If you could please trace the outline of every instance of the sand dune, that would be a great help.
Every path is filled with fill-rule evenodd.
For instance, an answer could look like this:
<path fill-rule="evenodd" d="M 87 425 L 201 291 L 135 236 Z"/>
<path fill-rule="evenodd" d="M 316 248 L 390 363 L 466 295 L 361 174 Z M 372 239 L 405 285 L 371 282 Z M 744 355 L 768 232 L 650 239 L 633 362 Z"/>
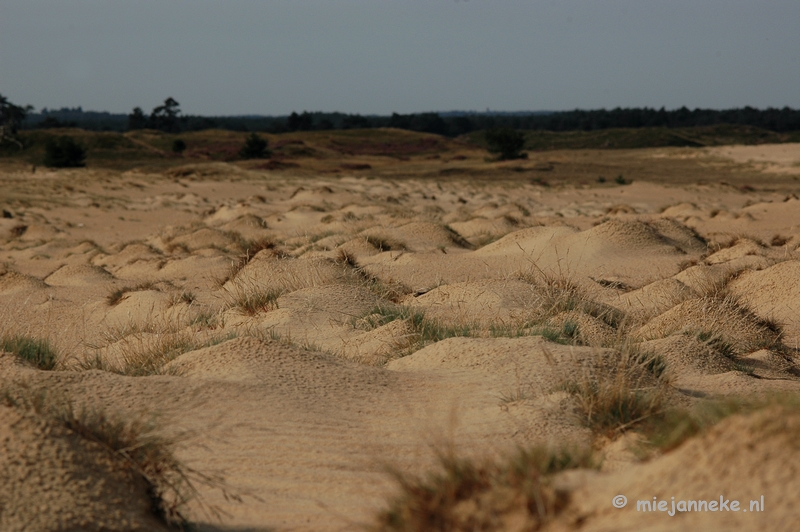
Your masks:
<path fill-rule="evenodd" d="M 229 491 L 242 495 L 242 502 L 226 498 L 217 485 L 198 483 L 200 496 L 180 510 L 202 530 L 342 530 L 372 523 L 396 489 L 384 465 L 418 475 L 438 466 L 433 448 L 451 445 L 470 460 L 499 459 L 518 448 L 537 445 L 585 447 L 609 459 L 600 471 L 568 471 L 552 478 L 565 498 L 546 530 L 670 530 L 674 529 L 793 530 L 799 525 L 794 502 L 796 409 L 774 406 L 734 415 L 671 449 L 636 455 L 634 442 L 647 436 L 638 419 L 617 430 L 600 430 L 585 420 L 581 384 L 605 385 L 634 367 L 636 383 L 649 390 L 663 383 L 664 408 L 694 408 L 715 398 L 800 392 L 798 301 L 800 297 L 800 210 L 793 181 L 759 191 L 743 191 L 731 185 L 635 181 L 625 186 L 577 182 L 548 185 L 494 162 L 499 180 L 424 177 L 452 161 L 412 159 L 413 175 L 402 174 L 404 161 L 391 161 L 368 178 L 349 170 L 328 177 L 307 168 L 285 173 L 226 163 L 197 163 L 160 171 L 71 171 L 71 191 L 61 188 L 66 173 L 37 174 L 35 187 L 13 172 L 1 174 L 25 200 L 0 197 L 9 218 L 0 218 L 0 327 L 6 352 L 0 358 L 4 395 L 26 387 L 132 418 L 156 413 L 164 435 L 179 435 L 175 456 L 193 470 L 223 475 Z M 165 527 L 148 509 L 147 482 L 99 442 L 87 440 L 55 418 L 6 402 L 0 406 L 2 452 L 0 526 L 4 530 L 159 530 Z M 765 514 L 690 514 L 674 518 L 632 511 L 636 499 L 711 498 L 767 499 Z M 700 163 L 725 158 L 732 169 L 790 173 L 795 156 L 771 147 L 737 148 L 698 153 Z M 50 366 L 23 361 L 18 339 L 47 340 L 55 357 Z M 504 529 L 523 530 L 531 517 L 517 507 L 499 512 Z M 628 153 L 628 164 L 668 164 L 650 150 Z M 468 170 L 491 164 L 472 155 L 456 161 Z M 620 493 L 629 497 L 626 510 L 613 509 L 610 499 Z M 220 522 L 204 512 L 202 503 L 225 511 Z M 522 170 L 533 173 L 543 154 L 534 154 Z M 475 498 L 469 507 L 477 516 L 482 503 Z"/>

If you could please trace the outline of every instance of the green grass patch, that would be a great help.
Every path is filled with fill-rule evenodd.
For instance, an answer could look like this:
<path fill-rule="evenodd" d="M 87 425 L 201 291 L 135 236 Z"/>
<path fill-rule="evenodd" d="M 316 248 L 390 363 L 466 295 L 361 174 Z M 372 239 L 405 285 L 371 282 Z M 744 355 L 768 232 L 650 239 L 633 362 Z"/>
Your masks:
<path fill-rule="evenodd" d="M 3 336 L 0 340 L 0 348 L 4 351 L 12 353 L 28 363 L 39 369 L 48 371 L 56 368 L 58 355 L 47 339 L 42 339 L 21 335 L 14 335 L 12 336 Z"/>

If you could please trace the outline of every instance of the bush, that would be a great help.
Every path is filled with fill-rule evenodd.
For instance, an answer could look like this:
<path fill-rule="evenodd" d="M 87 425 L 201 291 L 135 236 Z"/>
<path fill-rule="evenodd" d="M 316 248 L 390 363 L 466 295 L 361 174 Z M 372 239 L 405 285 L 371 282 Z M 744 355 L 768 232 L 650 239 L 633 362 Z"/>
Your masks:
<path fill-rule="evenodd" d="M 244 145 L 241 149 L 239 153 L 241 157 L 246 159 L 261 158 L 267 158 L 271 155 L 268 149 L 268 141 L 255 133 L 252 133 L 246 140 Z"/>
<path fill-rule="evenodd" d="M 172 144 L 172 151 L 179 154 L 186 150 L 187 146 L 185 142 L 181 139 L 176 139 Z"/>
<path fill-rule="evenodd" d="M 486 141 L 490 152 L 499 154 L 499 159 L 504 160 L 527 158 L 526 154 L 520 153 L 525 144 L 525 135 L 520 131 L 508 128 L 491 129 L 486 132 Z"/>
<path fill-rule="evenodd" d="M 86 150 L 69 136 L 62 136 L 55 139 L 51 138 L 46 142 L 45 151 L 44 165 L 48 167 L 62 168 L 79 167 L 85 166 Z"/>

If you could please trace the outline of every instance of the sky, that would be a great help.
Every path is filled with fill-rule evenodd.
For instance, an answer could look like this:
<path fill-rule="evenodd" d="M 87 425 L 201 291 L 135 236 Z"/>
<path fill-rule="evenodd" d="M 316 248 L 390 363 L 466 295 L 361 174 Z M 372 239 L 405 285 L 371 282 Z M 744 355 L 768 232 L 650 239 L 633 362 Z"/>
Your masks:
<path fill-rule="evenodd" d="M 672 0 L 458 0 L 0 0 L 0 93 L 19 105 L 32 104 L 35 109 L 69 107 L 124 113 L 139 105 L 147 112 L 170 96 L 179 101 L 184 114 L 217 115 L 282 115 L 302 110 L 374 114 L 459 110 L 558 110 L 648 106 L 658 108 L 800 107 L 800 1 Z"/>

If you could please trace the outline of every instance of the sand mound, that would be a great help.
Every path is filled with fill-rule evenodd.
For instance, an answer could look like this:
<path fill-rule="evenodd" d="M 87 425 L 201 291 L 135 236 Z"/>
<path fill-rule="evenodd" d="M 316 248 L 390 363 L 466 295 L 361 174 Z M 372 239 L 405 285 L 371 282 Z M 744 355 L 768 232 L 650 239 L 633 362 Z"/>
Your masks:
<path fill-rule="evenodd" d="M 686 253 L 702 253 L 706 251 L 707 245 L 705 241 L 692 229 L 672 218 L 664 217 L 647 222 L 650 226 L 670 243 Z"/>
<path fill-rule="evenodd" d="M 406 320 L 395 320 L 377 328 L 349 338 L 343 342 L 341 349 L 341 356 L 347 359 L 370 365 L 383 365 L 389 360 L 402 354 L 410 345 L 416 336 Z"/>
<path fill-rule="evenodd" d="M 563 226 L 548 227 L 540 226 L 520 230 L 509 234 L 497 241 L 487 245 L 475 252 L 476 255 L 503 255 L 508 253 L 519 254 L 521 249 L 524 253 L 530 254 L 535 253 L 540 250 L 557 242 L 563 237 L 577 233 L 576 229 Z"/>
<path fill-rule="evenodd" d="M 648 318 L 662 313 L 679 303 L 696 295 L 694 291 L 678 280 L 672 278 L 656 281 L 636 290 L 622 294 L 608 302 L 625 312 L 640 318 Z"/>
<path fill-rule="evenodd" d="M 723 373 L 734 370 L 735 363 L 712 345 L 695 337 L 686 335 L 674 335 L 662 339 L 647 341 L 641 344 L 642 351 L 657 354 L 665 361 L 669 370 L 677 376 L 690 375 L 706 375 Z"/>
<path fill-rule="evenodd" d="M 191 251 L 206 248 L 227 248 L 235 244 L 234 238 L 220 231 L 209 228 L 204 228 L 189 234 L 178 236 L 170 240 L 169 244 L 172 246 L 184 246 Z"/>
<path fill-rule="evenodd" d="M 42 280 L 32 276 L 18 273 L 19 272 L 9 271 L 4 268 L 0 267 L 0 293 L 11 293 L 20 291 L 41 289 L 47 286 Z"/>
<path fill-rule="evenodd" d="M 151 513 L 152 504 L 145 483 L 142 478 L 125 467 L 120 457 L 115 456 L 98 444 L 85 440 L 67 429 L 4 406 L 0 406 L 0 494 L 0 528 L 5 532 L 27 531 L 56 532 L 67 530 L 121 532 L 168 530 Z"/>
<path fill-rule="evenodd" d="M 627 221 L 612 219 L 582 233 L 583 237 L 599 246 L 621 248 L 628 252 L 636 250 L 641 251 L 645 250 L 649 253 L 662 253 L 667 254 L 686 252 L 676 246 L 666 238 L 656 229 L 658 222 L 649 225 L 641 222 Z M 679 233 L 675 226 L 662 221 L 659 225 L 665 225 L 670 232 Z"/>
<path fill-rule="evenodd" d="M 114 276 L 102 267 L 86 264 L 79 264 L 75 265 L 65 266 L 57 270 L 44 280 L 48 285 L 55 286 L 91 286 L 99 284 L 107 283 L 114 280 Z"/>
<path fill-rule="evenodd" d="M 414 251 L 429 251 L 444 248 L 465 247 L 469 245 L 459 234 L 440 225 L 428 222 L 413 222 L 397 227 L 370 228 L 360 234 L 375 247 L 380 247 L 383 251 L 408 249 Z"/>
<path fill-rule="evenodd" d="M 231 280 L 226 283 L 224 288 L 232 293 L 243 290 L 250 290 L 255 289 L 268 291 L 289 292 L 304 288 L 335 284 L 357 280 L 357 275 L 343 267 L 323 258 L 313 259 L 277 258 L 269 249 L 260 252 Z"/>
<path fill-rule="evenodd" d="M 570 311 L 560 313 L 548 320 L 547 325 L 563 331 L 567 331 L 582 344 L 592 346 L 599 346 L 610 345 L 617 337 L 617 331 L 601 320 L 595 317 L 579 311 Z"/>
<path fill-rule="evenodd" d="M 496 387 L 511 387 L 523 385 L 536 395 L 551 393 L 567 379 L 582 375 L 580 364 L 586 361 L 599 360 L 611 351 L 589 347 L 566 346 L 549 342 L 538 336 L 516 338 L 449 338 L 426 347 L 409 356 L 389 362 L 386 368 L 397 371 L 428 371 L 448 369 L 466 370 L 481 373 L 488 383 L 497 380 Z"/>
<path fill-rule="evenodd" d="M 413 305 L 424 308 L 426 316 L 449 324 L 486 324 L 491 323 L 513 325 L 525 320 L 535 313 L 544 303 L 543 295 L 534 285 L 518 280 L 506 281 L 479 281 L 451 284 L 438 287 L 414 299 Z"/>
<path fill-rule="evenodd" d="M 292 310 L 308 314 L 317 313 L 324 313 L 328 319 L 340 321 L 349 321 L 355 317 L 363 315 L 380 304 L 382 300 L 372 292 L 362 287 L 342 284 L 335 284 L 322 287 L 311 287 L 294 291 L 278 298 L 278 308 Z"/>
<path fill-rule="evenodd" d="M 685 333 L 722 341 L 726 346 L 737 354 L 748 353 L 776 343 L 780 335 L 745 308 L 730 298 L 695 298 L 682 303 L 650 321 L 635 332 L 635 336 L 647 340 L 663 338 L 677 332 Z"/>
<path fill-rule="evenodd" d="M 795 494 L 800 490 L 800 468 L 797 461 L 786 458 L 796 454 L 796 440 L 800 430 L 800 413 L 776 406 L 747 416 L 738 415 L 723 421 L 703 436 L 691 440 L 678 449 L 649 463 L 608 475 L 597 475 L 571 495 L 573 505 L 562 518 L 567 522 L 577 518 L 582 522 L 581 531 L 620 530 L 664 531 L 674 530 L 677 525 L 683 530 L 756 530 L 795 531 L 798 524 Z M 689 511 L 670 517 L 664 512 L 637 511 L 637 501 L 665 500 L 670 511 L 673 496 L 676 502 L 693 500 L 720 501 L 721 496 L 727 501 L 739 500 L 739 511 Z M 626 495 L 628 503 L 624 509 L 616 509 L 611 504 L 612 498 L 619 494 Z M 763 495 L 764 511 L 756 511 L 749 501 L 760 501 Z"/>
<path fill-rule="evenodd" d="M 224 224 L 220 227 L 225 231 L 234 232 L 239 234 L 244 238 L 253 240 L 265 237 L 270 234 L 266 229 L 267 225 L 263 219 L 251 214 L 246 214 Z"/>
<path fill-rule="evenodd" d="M 784 330 L 790 343 L 800 341 L 800 318 L 797 313 L 800 308 L 800 285 L 797 281 L 800 276 L 800 261 L 785 261 L 762 271 L 745 273 L 729 284 L 729 289 L 732 294 L 742 299 L 761 319 L 776 320 Z"/>
<path fill-rule="evenodd" d="M 313 352 L 285 345 L 276 341 L 265 341 L 249 337 L 233 339 L 218 345 L 186 353 L 172 361 L 169 366 L 177 370 L 186 377 L 217 380 L 254 381 L 268 385 L 261 388 L 266 393 L 293 393 L 295 399 L 312 402 L 322 397 L 337 393 L 363 395 L 374 393 L 394 380 L 390 374 L 377 368 L 355 364 L 321 353 Z"/>
<path fill-rule="evenodd" d="M 106 314 L 106 321 L 110 324 L 118 326 L 124 326 L 132 324 L 136 324 L 141 326 L 150 325 L 157 321 L 166 323 L 169 321 L 161 315 L 172 306 L 170 295 L 157 290 L 139 290 L 125 293 L 118 304 L 114 305 Z"/>

